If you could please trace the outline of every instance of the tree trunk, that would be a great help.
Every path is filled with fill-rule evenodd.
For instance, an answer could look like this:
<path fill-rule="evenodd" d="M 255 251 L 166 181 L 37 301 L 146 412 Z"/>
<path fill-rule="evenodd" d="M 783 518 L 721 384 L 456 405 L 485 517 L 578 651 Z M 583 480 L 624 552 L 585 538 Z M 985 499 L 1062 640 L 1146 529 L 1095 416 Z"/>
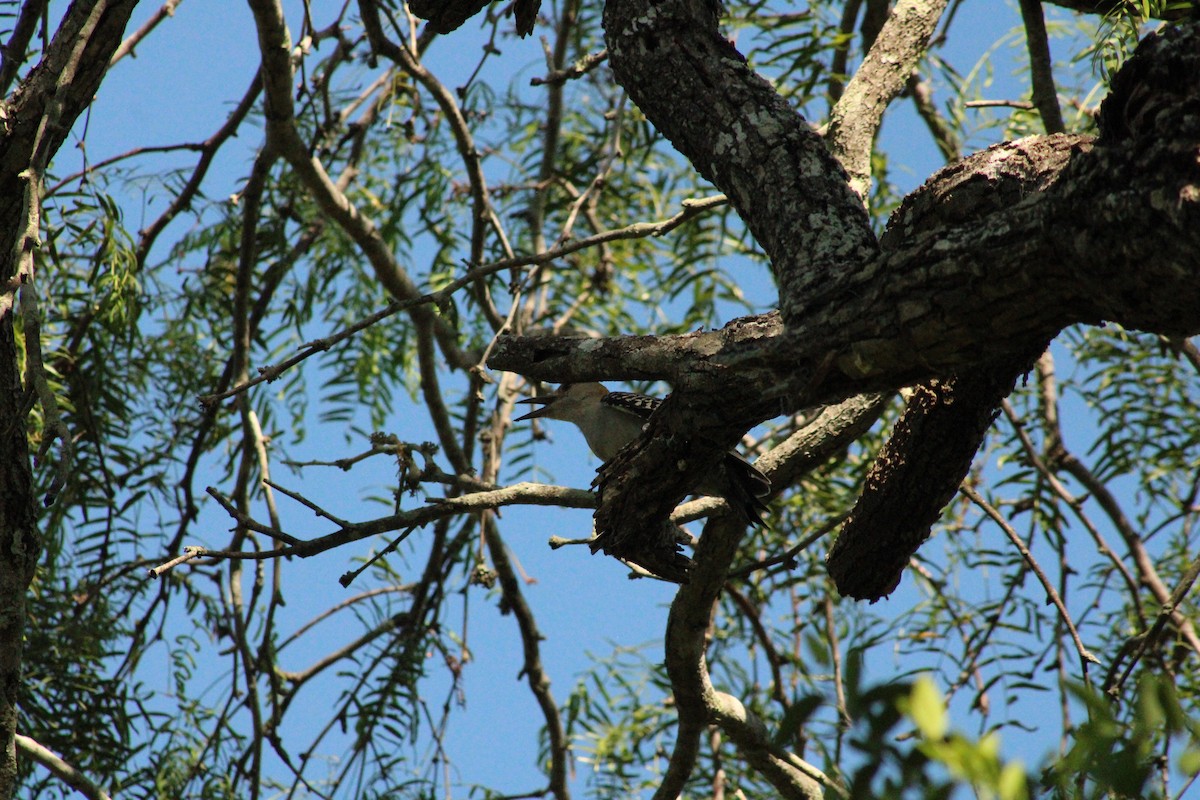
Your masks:
<path fill-rule="evenodd" d="M 27 185 L 36 193 L 49 160 L 57 152 L 73 124 L 93 98 L 123 34 L 136 0 L 78 0 L 69 7 L 41 62 L 31 70 L 5 104 L 6 117 L 0 144 L 0 343 L 0 800 L 7 800 L 15 795 L 17 779 L 15 744 L 26 592 L 34 573 L 41 551 L 25 421 L 34 395 L 27 388 L 19 371 L 14 307 L 20 287 L 36 280 L 28 254 L 36 255 L 36 227 L 30 228 L 30 214 L 25 200 Z"/>

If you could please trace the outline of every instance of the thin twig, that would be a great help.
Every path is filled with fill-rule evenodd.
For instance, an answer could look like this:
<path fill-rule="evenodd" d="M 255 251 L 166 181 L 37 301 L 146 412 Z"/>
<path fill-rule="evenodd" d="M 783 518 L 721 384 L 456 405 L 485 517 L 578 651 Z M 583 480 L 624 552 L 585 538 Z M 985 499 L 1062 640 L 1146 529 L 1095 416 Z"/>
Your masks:
<path fill-rule="evenodd" d="M 1005 534 L 1020 553 L 1043 587 L 1049 599 L 1056 607 L 1074 642 L 1080 658 L 1083 676 L 1087 680 L 1087 663 L 1101 664 L 1098 658 L 1086 649 L 1070 616 L 1057 591 L 1024 543 L 1002 515 L 971 487 L 963 483 L 959 490 L 997 523 Z"/>
<path fill-rule="evenodd" d="M 1137 649 L 1129 661 L 1119 679 L 1110 687 L 1105 687 L 1108 692 L 1115 695 L 1128 679 L 1137 663 L 1149 648 L 1156 643 L 1166 625 L 1174 616 L 1200 575 L 1200 557 L 1196 557 L 1191 564 L 1172 593 L 1168 602 L 1164 603 L 1152 628 L 1139 636 Z"/>
<path fill-rule="evenodd" d="M 530 81 L 531 86 L 539 86 L 553 84 L 560 84 L 579 77 L 593 70 L 607 59 L 608 55 L 607 49 L 603 49 L 597 52 L 586 55 L 578 60 L 572 66 L 559 70 L 553 70 L 544 77 L 533 77 Z"/>
<path fill-rule="evenodd" d="M 148 577 L 161 577 L 162 574 L 179 565 L 186 562 L 205 555 L 204 548 L 188 546 L 183 548 L 183 553 L 171 560 L 148 570 Z"/>
<path fill-rule="evenodd" d="M 417 526 L 410 526 L 404 530 L 383 549 L 373 555 L 362 565 L 356 569 L 348 571 L 339 577 L 339 584 L 346 588 L 363 572 L 375 564 L 378 560 L 395 551 L 398 546 L 415 530 Z"/>
<path fill-rule="evenodd" d="M 729 578 L 734 579 L 746 577 L 756 571 L 764 569 L 780 564 L 784 564 L 791 568 L 797 555 L 806 550 L 839 526 L 848 518 L 850 512 L 846 511 L 832 518 L 811 534 L 782 553 L 734 569 L 729 572 Z"/>
<path fill-rule="evenodd" d="M 1136 597 L 1139 593 L 1137 581 L 1124 563 L 1111 547 L 1097 526 L 1084 511 L 1082 501 L 1071 493 L 1037 451 L 1024 426 L 1009 402 L 1004 400 L 1001 407 L 1014 429 L 1030 463 L 1046 482 L 1051 491 L 1063 501 L 1072 511 L 1096 544 L 1098 553 L 1107 558 L 1123 578 L 1131 597 Z M 1042 413 L 1049 439 L 1050 457 L 1060 460 L 1066 452 L 1062 444 L 1055 405 L 1050 398 L 1044 396 Z M 1051 379 L 1046 371 L 1048 364 L 1044 359 L 1039 361 L 1039 372 L 1044 382 Z M 1135 611 L 1144 626 L 1146 622 L 1139 604 L 1133 603 Z M 1044 393 L 1051 390 L 1043 389 Z"/>
<path fill-rule="evenodd" d="M 127 38 L 123 40 L 110 59 L 109 64 L 110 68 L 127 55 L 133 54 L 134 48 L 167 17 L 173 17 L 176 9 L 183 0 L 166 0 L 162 6 L 135 32 Z"/>
<path fill-rule="evenodd" d="M 286 546 L 261 551 L 215 550 L 198 547 L 185 547 L 184 552 L 197 551 L 187 559 L 180 557 L 150 571 L 155 577 L 183 561 L 201 556 L 210 558 L 256 560 L 293 556 L 308 558 L 337 547 L 377 535 L 396 531 L 411 526 L 419 527 L 446 518 L 512 504 L 551 505 L 575 508 L 595 508 L 595 494 L 586 490 L 530 483 L 520 483 L 499 489 L 446 498 L 429 498 L 429 504 L 416 509 L 361 523 L 342 523 L 337 531 L 311 539 L 299 539 L 281 530 L 259 523 L 242 512 L 227 498 L 211 487 L 208 492 L 240 526 L 286 542 Z M 273 488 L 307 506 L 329 519 L 335 519 L 295 493 L 272 484 Z"/>
<path fill-rule="evenodd" d="M 981 108 L 1004 107 L 1022 110 L 1033 110 L 1035 107 L 1032 102 L 1026 101 L 996 99 L 994 100 L 984 100 L 968 101 L 964 103 L 964 107 L 969 108 Z"/>

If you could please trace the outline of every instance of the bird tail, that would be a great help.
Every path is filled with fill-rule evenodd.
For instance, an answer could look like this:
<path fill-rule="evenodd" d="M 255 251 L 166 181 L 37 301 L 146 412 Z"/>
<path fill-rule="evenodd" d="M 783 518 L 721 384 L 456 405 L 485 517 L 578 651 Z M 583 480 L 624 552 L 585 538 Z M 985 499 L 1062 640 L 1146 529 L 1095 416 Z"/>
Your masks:
<path fill-rule="evenodd" d="M 729 505 L 750 525 L 766 528 L 770 527 L 762 516 L 770 510 L 762 499 L 770 494 L 771 486 L 769 478 L 741 456 L 731 450 L 721 464 L 726 475 L 724 497 Z"/>

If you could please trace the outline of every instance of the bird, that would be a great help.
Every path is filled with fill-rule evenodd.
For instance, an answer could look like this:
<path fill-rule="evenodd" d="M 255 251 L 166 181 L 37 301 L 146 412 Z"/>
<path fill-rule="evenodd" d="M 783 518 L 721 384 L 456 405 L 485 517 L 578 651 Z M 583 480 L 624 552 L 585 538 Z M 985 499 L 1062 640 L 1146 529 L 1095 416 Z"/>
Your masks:
<path fill-rule="evenodd" d="M 650 417 L 662 403 L 661 399 L 636 393 L 612 391 L 599 382 L 563 384 L 557 392 L 519 400 L 517 403 L 545 405 L 514 420 L 519 421 L 542 418 L 571 422 L 579 428 L 591 451 L 603 462 L 609 461 L 623 448 L 641 434 Z M 695 486 L 694 493 L 724 498 L 731 508 L 751 525 L 768 527 L 761 515 L 768 510 L 762 499 L 770 493 L 770 480 L 749 462 L 731 449 L 726 454 L 716 470 Z"/>

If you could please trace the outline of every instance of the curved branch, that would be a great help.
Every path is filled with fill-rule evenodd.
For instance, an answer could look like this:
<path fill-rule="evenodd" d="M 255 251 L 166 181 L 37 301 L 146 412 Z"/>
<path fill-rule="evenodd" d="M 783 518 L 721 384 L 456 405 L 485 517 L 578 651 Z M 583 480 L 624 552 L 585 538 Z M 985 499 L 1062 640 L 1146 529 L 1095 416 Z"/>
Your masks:
<path fill-rule="evenodd" d="M 823 141 L 772 86 L 749 67 L 744 58 L 718 30 L 711 3 L 701 0 L 612 0 L 605 5 L 604 24 L 610 64 L 618 80 L 645 115 L 699 171 L 725 193 L 771 261 L 779 291 L 782 316 L 789 325 L 801 319 L 804 302 L 814 297 L 829 297 L 841 280 L 874 257 L 877 247 L 863 204 Z"/>
<path fill-rule="evenodd" d="M 25 756 L 37 762 L 47 769 L 61 781 L 91 800 L 111 800 L 111 796 L 77 769 L 59 756 L 30 737 L 16 733 L 15 738 L 16 746 Z"/>
<path fill-rule="evenodd" d="M 713 606 L 729 574 L 729 569 L 745 530 L 745 525 L 732 516 L 719 517 L 706 525 L 695 554 L 696 565 L 690 581 L 680 589 L 671 606 L 666 635 L 666 664 L 679 714 L 680 733 L 663 783 L 654 797 L 659 798 L 675 797 L 694 766 L 698 738 L 705 725 L 715 722 L 723 727 L 753 765 L 767 777 L 785 797 L 822 797 L 822 786 L 834 786 L 819 770 L 770 742 L 757 721 L 750 718 L 737 700 L 715 690 L 710 681 L 705 655 L 706 637 Z M 816 423 L 797 432 L 756 462 L 772 477 L 774 486 L 782 485 L 776 479 L 787 475 L 789 483 L 856 439 L 877 416 L 883 403 L 880 399 L 855 398 L 840 406 L 825 410 Z"/>
<path fill-rule="evenodd" d="M 744 524 L 732 517 L 721 517 L 706 526 L 696 551 L 696 565 L 690 582 L 681 588 L 671 606 L 666 639 L 666 664 L 679 714 L 681 731 L 693 731 L 708 723 L 717 723 L 738 746 L 746 760 L 767 779 L 783 797 L 815 800 L 824 796 L 823 787 L 834 787 L 833 783 L 814 767 L 771 742 L 761 721 L 751 715 L 737 699 L 714 688 L 710 679 L 705 656 L 706 637 L 713 606 L 724 582 L 727 570 L 745 530 Z M 685 767 L 686 753 L 671 760 L 680 762 L 673 773 Z M 667 795 L 661 786 L 655 800 L 663 800 Z"/>
<path fill-rule="evenodd" d="M 873 144 L 887 107 L 907 86 L 949 0 L 901 0 L 894 8 L 859 68 L 831 113 L 826 140 L 850 176 L 850 185 L 861 196 L 865 197 L 870 187 Z"/>

